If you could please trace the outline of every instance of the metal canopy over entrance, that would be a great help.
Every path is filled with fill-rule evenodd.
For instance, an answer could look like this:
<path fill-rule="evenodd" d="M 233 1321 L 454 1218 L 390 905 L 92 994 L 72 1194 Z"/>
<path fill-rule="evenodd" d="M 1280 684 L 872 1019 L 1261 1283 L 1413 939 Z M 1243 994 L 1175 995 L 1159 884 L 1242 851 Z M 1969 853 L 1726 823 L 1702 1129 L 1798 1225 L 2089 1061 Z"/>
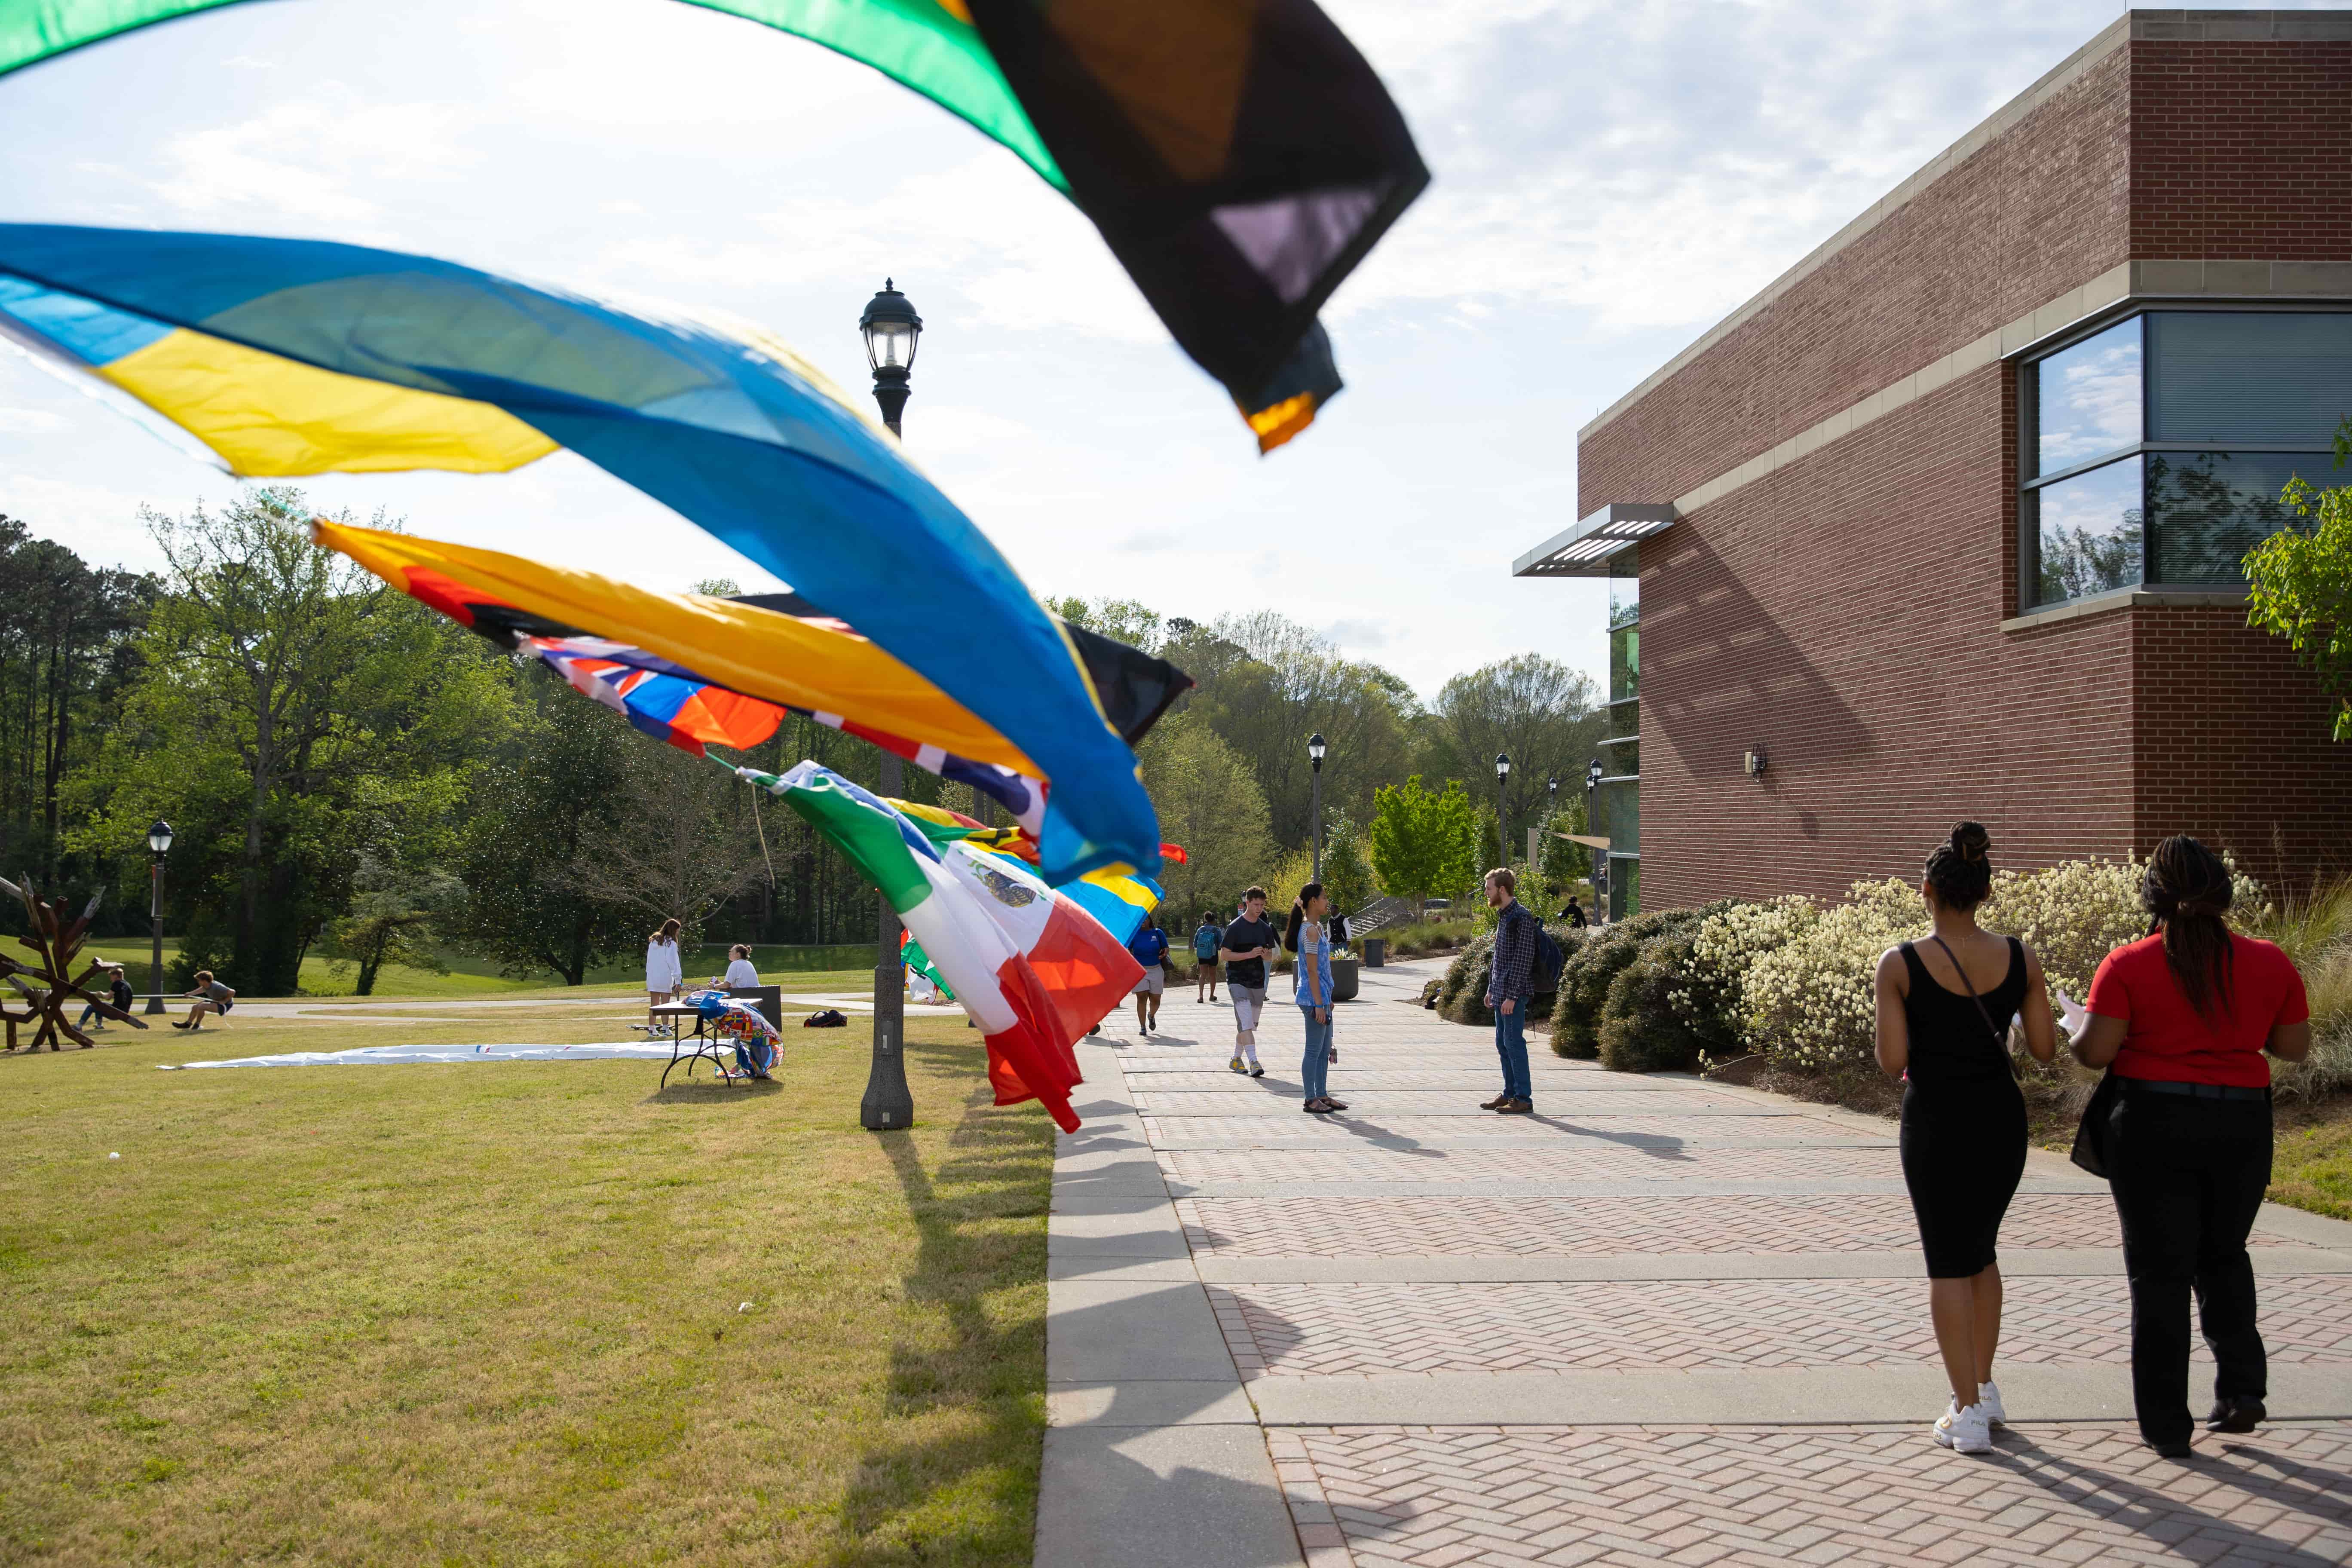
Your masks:
<path fill-rule="evenodd" d="M 1520 557 L 1512 563 L 1514 577 L 1600 577 L 1609 575 L 1609 560 L 1617 552 L 1668 528 L 1679 516 L 1673 503 L 1610 503 Z"/>

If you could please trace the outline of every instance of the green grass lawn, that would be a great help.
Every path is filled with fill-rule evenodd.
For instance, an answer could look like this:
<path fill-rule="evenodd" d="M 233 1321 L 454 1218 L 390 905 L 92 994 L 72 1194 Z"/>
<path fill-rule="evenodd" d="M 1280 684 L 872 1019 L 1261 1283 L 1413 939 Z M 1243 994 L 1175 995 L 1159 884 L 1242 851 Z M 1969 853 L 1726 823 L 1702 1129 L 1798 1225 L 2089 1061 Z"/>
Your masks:
<path fill-rule="evenodd" d="M 2352 1104 L 2326 1107 L 2328 1113 L 2313 1120 L 2315 1124 L 2282 1129 L 2274 1146 L 2273 1183 L 2268 1195 L 2274 1201 L 2341 1219 L 2352 1219 Z"/>
<path fill-rule="evenodd" d="M 11 1330 L 0 1346 L 0 1556 L 12 1563 L 1027 1564 L 1042 1434 L 1045 1228 L 1053 1130 L 1039 1109 L 990 1107 L 978 1038 L 956 1016 L 911 1020 L 908 1066 L 919 1120 L 910 1133 L 866 1134 L 856 1120 L 868 1059 L 865 1030 L 788 1031 L 777 1085 L 656 1089 L 657 1065 L 636 1061 L 155 1072 L 159 1061 L 406 1041 L 614 1039 L 615 1024 L 572 1008 L 511 1011 L 497 1027 L 238 1019 L 198 1046 L 170 1030 L 110 1036 L 106 1048 L 0 1059 L 0 1288 Z"/>
<path fill-rule="evenodd" d="M 377 975 L 373 995 L 438 998 L 516 994 L 551 989 L 551 975 L 513 979 L 499 975 L 484 961 L 450 954 L 448 973 L 387 963 Z M 854 968 L 871 976 L 871 943 L 803 947 L 754 946 L 752 959 L 766 982 L 813 990 L 817 975 Z M 137 938 L 92 939 L 84 948 L 83 962 L 100 958 L 126 964 L 133 985 L 144 992 L 149 986 L 152 959 L 152 940 Z M 312 996 L 351 995 L 357 982 L 356 965 L 313 955 L 305 958 L 300 972 L 301 994 Z M 707 944 L 686 953 L 685 967 L 689 983 L 698 983 L 725 971 L 729 950 L 725 944 Z M 634 991 L 641 986 L 642 963 L 634 962 L 589 973 L 589 988 Z M 178 939 L 166 937 L 163 946 L 167 969 L 178 952 Z"/>

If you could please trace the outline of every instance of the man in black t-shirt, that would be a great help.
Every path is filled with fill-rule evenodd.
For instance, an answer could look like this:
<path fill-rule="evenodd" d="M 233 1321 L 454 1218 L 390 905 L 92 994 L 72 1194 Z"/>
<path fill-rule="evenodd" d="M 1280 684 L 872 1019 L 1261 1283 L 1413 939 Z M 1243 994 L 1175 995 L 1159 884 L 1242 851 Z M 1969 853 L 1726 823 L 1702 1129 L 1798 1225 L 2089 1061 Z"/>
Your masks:
<path fill-rule="evenodd" d="M 1236 1048 L 1229 1066 L 1233 1071 L 1256 1077 L 1265 1075 L 1255 1049 L 1255 1033 L 1268 989 L 1266 960 L 1272 956 L 1278 938 L 1271 922 L 1265 918 L 1265 896 L 1263 888 L 1252 886 L 1244 896 L 1241 916 L 1225 929 L 1219 956 L 1225 967 L 1228 993 L 1236 1018 Z"/>

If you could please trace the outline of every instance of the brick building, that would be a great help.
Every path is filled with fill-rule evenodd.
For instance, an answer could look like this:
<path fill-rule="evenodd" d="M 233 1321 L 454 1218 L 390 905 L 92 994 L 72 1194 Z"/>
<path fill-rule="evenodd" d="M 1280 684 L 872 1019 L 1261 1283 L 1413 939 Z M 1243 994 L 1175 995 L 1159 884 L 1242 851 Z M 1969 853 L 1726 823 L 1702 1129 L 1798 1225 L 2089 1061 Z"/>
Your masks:
<path fill-rule="evenodd" d="M 1595 828 L 1612 838 L 1612 907 L 1669 907 L 1726 895 L 1836 894 L 1860 876 L 1910 875 L 1958 817 L 1987 822 L 2000 866 L 2139 852 L 2176 830 L 2231 847 L 2258 876 L 2352 868 L 2352 749 L 2330 741 L 2331 706 L 2279 639 L 2246 627 L 2239 556 L 2281 521 L 2275 497 L 2290 473 L 2335 484 L 2330 437 L 2352 407 L 2352 11 L 2132 11 L 1864 214 L 1579 432 L 1579 523 L 1519 558 L 1514 574 L 1609 576 L 1612 702 Z"/>

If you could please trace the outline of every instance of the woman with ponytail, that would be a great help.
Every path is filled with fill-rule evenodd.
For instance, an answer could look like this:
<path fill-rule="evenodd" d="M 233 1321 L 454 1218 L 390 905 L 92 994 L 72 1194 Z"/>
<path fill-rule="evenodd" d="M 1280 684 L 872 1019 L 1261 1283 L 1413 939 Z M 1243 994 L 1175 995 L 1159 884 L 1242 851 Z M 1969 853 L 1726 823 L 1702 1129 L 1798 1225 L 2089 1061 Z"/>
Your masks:
<path fill-rule="evenodd" d="M 2273 1142 L 2269 1056 L 2300 1062 L 2312 1039 L 2305 985 L 2292 961 L 2274 944 L 2232 933 L 2224 920 L 2234 891 L 2227 864 L 2197 839 L 2180 835 L 2159 843 L 2147 864 L 2140 900 L 2152 922 L 2149 936 L 2111 952 L 2095 973 L 2085 1010 L 2062 997 L 2076 1058 L 2090 1068 L 2111 1068 L 2117 1088 L 2105 1124 L 2104 1153 L 2121 1226 L 2133 1307 L 2131 1355 L 2136 1411 L 2143 1437 L 2163 1455 L 2187 1457 L 2195 1427 L 2188 1396 L 2189 1298 L 2194 1287 L 2203 1334 L 2216 1359 L 2215 1402 L 2206 1425 L 2215 1432 L 2247 1433 L 2266 1416 L 2266 1352 L 2256 1326 L 2256 1287 L 2245 1244 L 2270 1181 Z"/>
<path fill-rule="evenodd" d="M 1346 1104 L 1331 1099 L 1328 1092 L 1327 1067 L 1332 1041 L 1332 984 L 1328 935 L 1325 923 L 1329 905 L 1321 884 L 1310 881 L 1301 889 L 1289 914 L 1283 938 L 1284 946 L 1297 957 L 1294 966 L 1295 1000 L 1304 1015 L 1306 1041 L 1302 1067 L 1303 1110 L 1319 1115 L 1347 1110 Z"/>
<path fill-rule="evenodd" d="M 2012 1071 L 2008 1041 L 2011 1019 L 2021 1016 L 2028 1048 L 2040 1062 L 2054 1058 L 2055 1036 L 2039 960 L 2022 942 L 1982 931 L 1974 913 L 1991 890 L 1989 837 L 1980 824 L 1963 821 L 1927 859 L 1920 890 L 1933 926 L 1924 942 L 1906 942 L 1883 954 L 1876 970 L 1876 1058 L 1888 1077 L 1904 1079 L 1899 1152 L 1929 1275 L 1931 1320 L 1952 1392 L 1948 1407 L 1930 1430 L 1936 1443 L 1961 1453 L 1989 1452 L 1991 1426 L 2006 1422 L 1992 1369 L 2002 1310 L 2002 1283 L 1995 1255 L 1999 1228 L 2024 1171 L 2028 1130 L 2025 1106 Z"/>

